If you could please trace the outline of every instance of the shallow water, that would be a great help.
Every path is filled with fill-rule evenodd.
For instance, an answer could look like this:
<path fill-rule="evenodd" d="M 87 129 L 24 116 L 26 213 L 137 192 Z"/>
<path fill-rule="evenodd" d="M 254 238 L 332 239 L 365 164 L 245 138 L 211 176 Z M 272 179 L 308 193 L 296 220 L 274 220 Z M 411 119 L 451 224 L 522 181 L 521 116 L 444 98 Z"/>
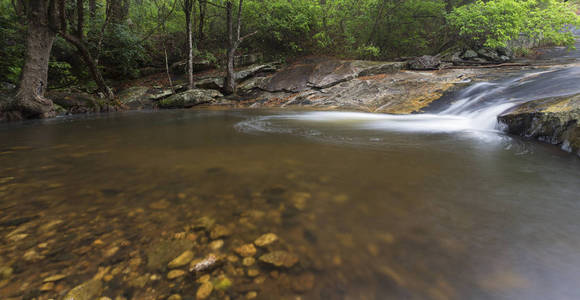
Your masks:
<path fill-rule="evenodd" d="M 101 268 L 110 267 L 100 296 L 123 296 L 129 299 L 164 299 L 175 292 L 192 300 L 199 285 L 194 274 L 168 281 L 166 265 L 156 268 L 149 265 L 150 253 L 161 241 L 192 240 L 196 258 L 211 253 L 231 256 L 210 274 L 213 281 L 225 274 L 233 283 L 229 289 L 213 291 L 211 299 L 241 299 L 255 290 L 259 299 L 408 299 L 578 299 L 580 267 L 580 159 L 555 147 L 510 137 L 494 130 L 401 130 L 397 127 L 379 125 L 390 117 L 382 115 L 272 111 L 177 111 L 124 113 L 0 126 L 0 268 L 10 267 L 12 274 L 0 275 L 1 299 L 50 299 L 89 279 Z M 271 231 L 281 239 L 265 249 L 259 248 L 255 258 L 271 250 L 284 250 L 300 258 L 294 267 L 277 269 L 260 262 L 248 268 L 235 259 L 233 249 Z M 208 250 L 208 232 L 191 227 L 201 217 L 210 217 L 231 230 L 220 250 Z M 40 291 L 44 279 L 55 274 L 67 275 L 47 291 Z M 249 268 L 260 271 L 255 279 L 244 274 Z"/>

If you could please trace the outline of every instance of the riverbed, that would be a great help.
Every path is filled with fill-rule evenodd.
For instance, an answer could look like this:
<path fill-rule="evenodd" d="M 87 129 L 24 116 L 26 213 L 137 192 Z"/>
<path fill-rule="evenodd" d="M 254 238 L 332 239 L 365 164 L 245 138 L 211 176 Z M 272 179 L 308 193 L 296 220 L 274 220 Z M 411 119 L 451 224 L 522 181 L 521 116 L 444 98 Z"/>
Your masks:
<path fill-rule="evenodd" d="M 175 110 L 155 112 L 134 112 L 68 117 L 0 126 L 0 293 L 2 299 L 50 299 L 65 296 L 72 287 L 99 281 L 93 296 L 115 299 L 165 299 L 172 295 L 195 300 L 202 286 L 213 288 L 207 299 L 580 299 L 577 281 L 580 270 L 580 159 L 552 146 L 508 136 L 498 131 L 464 127 L 461 119 L 434 120 L 451 126 L 440 128 L 419 125 L 433 120 L 398 119 L 378 114 L 273 110 L 236 110 L 214 111 Z M 171 266 L 170 261 L 191 249 L 193 259 L 218 262 L 201 271 L 188 265 Z M 277 238 L 266 245 L 255 240 L 266 234 Z"/>

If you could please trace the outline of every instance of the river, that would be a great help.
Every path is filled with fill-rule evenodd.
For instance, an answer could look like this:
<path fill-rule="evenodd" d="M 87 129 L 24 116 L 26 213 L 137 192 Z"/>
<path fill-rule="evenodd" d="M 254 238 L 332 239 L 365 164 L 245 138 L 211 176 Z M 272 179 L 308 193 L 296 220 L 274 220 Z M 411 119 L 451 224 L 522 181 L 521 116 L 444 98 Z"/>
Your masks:
<path fill-rule="evenodd" d="M 155 264 L 164 241 L 181 249 L 185 242 L 198 258 L 213 253 L 223 258 L 221 264 L 208 272 L 215 288 L 209 298 L 307 299 L 580 299 L 578 280 L 580 273 L 580 160 L 558 148 L 505 135 L 494 120 L 497 114 L 522 100 L 510 86 L 526 84 L 532 78 L 558 82 L 578 72 L 577 68 L 524 75 L 495 82 L 479 83 L 463 91 L 456 102 L 429 114 L 404 116 L 359 113 L 264 110 L 130 112 L 8 124 L 0 126 L 0 242 L 0 294 L 2 299 L 49 299 L 64 295 L 69 289 L 92 278 L 99 270 L 106 274 L 96 295 L 132 299 L 163 299 L 176 293 L 193 300 L 203 274 L 189 274 L 169 281 L 166 260 Z M 275 233 L 279 240 L 266 247 L 257 247 L 256 262 L 243 260 L 234 250 L 266 233 Z M 276 268 L 258 258 L 271 251 L 281 251 L 299 260 L 289 268 Z M 227 234 L 212 238 L 216 225 L 227 229 Z M 192 226 L 201 220 L 213 220 L 207 228 Z M 53 275 L 66 276 L 53 283 L 42 282 Z M 501 94 L 510 102 L 495 103 Z M 232 286 L 222 284 L 226 276 Z"/>

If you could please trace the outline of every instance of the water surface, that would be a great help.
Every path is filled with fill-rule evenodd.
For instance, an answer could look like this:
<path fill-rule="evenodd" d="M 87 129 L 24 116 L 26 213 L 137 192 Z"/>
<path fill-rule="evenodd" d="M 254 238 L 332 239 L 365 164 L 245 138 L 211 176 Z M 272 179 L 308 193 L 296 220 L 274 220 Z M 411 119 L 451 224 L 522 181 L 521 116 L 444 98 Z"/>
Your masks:
<path fill-rule="evenodd" d="M 370 114 L 272 111 L 176 111 L 124 113 L 4 125 L 0 129 L 0 258 L 0 267 L 9 265 L 13 273 L 0 281 L 0 299 L 52 298 L 91 278 L 101 267 L 121 270 L 106 282 L 101 296 L 141 299 L 161 299 L 175 293 L 192 299 L 199 284 L 191 274 L 175 281 L 166 280 L 167 270 L 148 268 L 149 249 L 166 240 L 194 239 L 196 257 L 212 252 L 235 257 L 233 249 L 271 231 L 281 239 L 268 249 L 258 249 L 257 256 L 272 250 L 285 250 L 301 259 L 292 269 L 278 269 L 259 263 L 250 268 L 260 270 L 257 278 L 246 276 L 247 267 L 230 259 L 211 273 L 213 279 L 225 274 L 234 283 L 228 290 L 212 292 L 214 299 L 241 299 L 254 290 L 261 299 L 396 299 L 580 299 L 578 280 L 580 273 L 580 159 L 555 147 L 507 136 L 492 128 L 480 129 L 465 125 L 466 116 L 426 115 L 418 119 Z M 209 217 L 232 230 L 220 250 L 209 249 L 206 233 L 191 228 L 200 217 Z M 57 274 L 67 275 L 50 291 L 40 292 L 44 277 Z M 450 128 L 437 128 L 438 118 L 452 119 Z"/>

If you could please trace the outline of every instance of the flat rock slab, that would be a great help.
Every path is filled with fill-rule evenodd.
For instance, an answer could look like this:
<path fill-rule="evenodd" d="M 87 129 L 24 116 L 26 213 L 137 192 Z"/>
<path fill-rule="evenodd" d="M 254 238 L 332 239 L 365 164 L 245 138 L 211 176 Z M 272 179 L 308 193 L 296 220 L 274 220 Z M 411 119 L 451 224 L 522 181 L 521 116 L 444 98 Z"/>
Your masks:
<path fill-rule="evenodd" d="M 292 65 L 276 73 L 259 84 L 259 88 L 266 91 L 273 92 L 281 91 L 290 92 L 300 92 L 309 89 L 321 89 L 330 87 L 335 85 L 358 77 L 388 73 L 392 73 L 405 68 L 406 63 L 402 62 L 382 62 L 360 61 L 324 60 L 305 63 L 301 63 Z"/>

